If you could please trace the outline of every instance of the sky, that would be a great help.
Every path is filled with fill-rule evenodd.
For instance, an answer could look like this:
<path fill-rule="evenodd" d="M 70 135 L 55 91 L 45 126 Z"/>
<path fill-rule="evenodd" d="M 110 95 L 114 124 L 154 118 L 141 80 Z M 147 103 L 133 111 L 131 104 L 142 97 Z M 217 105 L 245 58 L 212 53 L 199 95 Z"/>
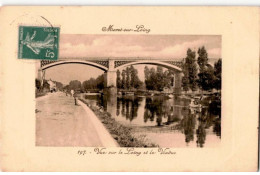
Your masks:
<path fill-rule="evenodd" d="M 59 58 L 67 59 L 79 57 L 103 57 L 101 58 L 118 57 L 124 59 L 124 57 L 147 57 L 155 58 L 159 60 L 163 58 L 169 58 L 179 60 L 185 58 L 188 47 L 197 52 L 198 48 L 204 46 L 208 53 L 208 57 L 213 60 L 221 58 L 221 36 L 217 35 L 88 35 L 62 34 L 60 37 L 59 54 Z M 46 71 L 45 78 L 61 82 L 64 84 L 68 84 L 72 80 L 78 80 L 82 82 L 93 77 L 95 78 L 103 73 L 103 71 L 90 66 L 78 64 L 65 64 L 49 68 Z M 143 71 L 144 65 L 135 66 L 139 71 L 141 81 L 143 78 Z"/>
<path fill-rule="evenodd" d="M 184 58 L 186 54 L 187 49 L 190 48 L 196 50 L 201 46 L 205 46 L 208 52 L 210 58 L 221 58 L 221 37 L 218 35 L 205 36 L 197 35 L 83 35 L 67 34 L 61 36 L 60 41 L 60 57 L 143 57 L 166 58 L 172 58 L 177 59 Z"/>

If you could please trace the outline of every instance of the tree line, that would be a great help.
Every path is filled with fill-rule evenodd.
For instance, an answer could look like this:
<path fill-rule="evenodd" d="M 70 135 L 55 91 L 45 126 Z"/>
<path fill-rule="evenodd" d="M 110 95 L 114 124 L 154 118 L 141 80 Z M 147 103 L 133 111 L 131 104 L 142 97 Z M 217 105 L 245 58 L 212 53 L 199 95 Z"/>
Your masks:
<path fill-rule="evenodd" d="M 153 67 L 149 69 L 146 65 L 144 69 L 145 79 L 145 85 L 147 90 L 153 90 L 162 91 L 164 87 L 171 88 L 169 87 L 173 87 L 174 83 L 174 71 L 170 69 L 168 71 L 168 69 L 164 71 L 162 67 L 161 66 L 157 66 L 156 69 Z"/>
<path fill-rule="evenodd" d="M 117 85 L 117 88 L 122 89 L 128 90 L 134 88 L 140 88 L 143 84 L 143 82 L 139 79 L 138 75 L 138 71 L 133 66 L 127 67 L 120 72 L 118 69 L 116 73 L 117 75 L 116 81 Z M 81 82 L 77 80 L 70 81 L 69 85 L 65 86 L 66 89 L 71 89 L 84 91 L 89 90 L 100 90 L 104 89 L 105 85 L 105 75 L 103 74 L 95 78 L 89 78 L 91 79 L 84 81 L 81 85 Z"/>
<path fill-rule="evenodd" d="M 184 75 L 182 79 L 182 87 L 184 91 L 186 91 L 190 90 L 195 91 L 199 88 L 206 91 L 214 89 L 220 90 L 221 88 L 221 75 L 222 63 L 221 59 L 218 59 L 218 61 L 214 63 L 214 67 L 209 64 L 208 61 L 208 55 L 206 50 L 204 46 L 200 47 L 197 52 L 198 53 L 198 57 L 196 61 L 196 52 L 191 50 L 190 47 L 187 51 L 187 55 L 185 59 L 184 58 L 183 69 L 183 73 Z"/>
<path fill-rule="evenodd" d="M 104 74 L 100 75 L 96 78 L 90 78 L 90 79 L 85 81 L 82 83 L 82 87 L 84 90 L 91 89 L 96 89 L 100 90 L 104 89 Z"/>
<path fill-rule="evenodd" d="M 81 91 L 83 92 L 89 90 L 100 90 L 104 89 L 104 74 L 101 75 L 96 78 L 90 78 L 89 80 L 85 80 L 82 84 L 79 80 L 73 80 L 69 82 L 69 84 L 64 87 L 64 90 L 70 91 L 72 89 L 75 91 Z"/>
<path fill-rule="evenodd" d="M 122 89 L 128 90 L 131 89 L 137 89 L 142 87 L 143 83 L 139 78 L 138 75 L 138 70 L 136 69 L 131 65 L 130 67 L 126 67 L 126 68 L 122 70 L 122 74 L 118 69 L 117 72 L 117 77 L 116 81 L 117 85 L 117 88 Z"/>

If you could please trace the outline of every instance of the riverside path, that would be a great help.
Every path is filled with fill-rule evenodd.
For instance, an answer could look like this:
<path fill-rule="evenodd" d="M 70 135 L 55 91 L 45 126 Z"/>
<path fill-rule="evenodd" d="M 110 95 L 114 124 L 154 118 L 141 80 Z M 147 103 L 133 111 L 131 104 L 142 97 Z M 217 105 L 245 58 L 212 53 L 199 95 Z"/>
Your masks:
<path fill-rule="evenodd" d="M 50 93 L 47 95 L 36 99 L 36 146 L 64 146 L 83 147 L 81 146 L 90 147 L 114 147 L 118 146 L 118 145 L 103 125 L 95 115 L 86 105 L 79 101 L 78 102 L 79 106 L 74 104 L 74 99 L 71 95 L 66 96 L 63 92 L 57 92 L 55 93 Z"/>

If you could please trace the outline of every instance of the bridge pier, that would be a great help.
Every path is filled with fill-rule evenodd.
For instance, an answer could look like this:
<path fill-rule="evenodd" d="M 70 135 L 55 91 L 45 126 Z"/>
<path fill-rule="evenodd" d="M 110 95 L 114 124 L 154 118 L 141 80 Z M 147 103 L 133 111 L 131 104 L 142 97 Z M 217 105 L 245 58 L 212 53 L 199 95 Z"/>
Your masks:
<path fill-rule="evenodd" d="M 106 85 L 107 83 L 106 87 L 116 87 L 116 78 L 117 74 L 116 76 L 116 71 L 107 71 L 106 74 Z"/>
<path fill-rule="evenodd" d="M 114 68 L 114 60 L 109 60 L 109 66 L 108 70 L 105 74 L 105 93 L 109 95 L 112 95 L 113 96 L 117 94 L 117 90 L 116 79 L 117 78 L 116 71 Z"/>
<path fill-rule="evenodd" d="M 180 72 L 176 72 L 174 75 L 174 93 L 179 94 L 181 93 L 182 81 L 182 73 Z"/>
<path fill-rule="evenodd" d="M 43 81 L 44 77 L 43 78 L 44 74 L 43 70 L 39 69 L 38 71 L 38 75 L 37 79 L 41 82 L 41 87 L 43 85 Z"/>

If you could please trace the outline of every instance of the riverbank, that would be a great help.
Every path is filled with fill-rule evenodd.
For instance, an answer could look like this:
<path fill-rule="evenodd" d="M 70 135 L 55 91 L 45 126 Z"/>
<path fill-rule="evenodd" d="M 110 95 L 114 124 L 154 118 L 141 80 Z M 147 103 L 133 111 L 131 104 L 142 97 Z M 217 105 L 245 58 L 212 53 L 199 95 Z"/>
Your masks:
<path fill-rule="evenodd" d="M 150 142 L 147 140 L 145 135 L 142 135 L 136 136 L 133 134 L 132 133 L 133 128 L 125 126 L 116 121 L 109 113 L 103 110 L 103 109 L 96 106 L 89 105 L 83 97 L 79 97 L 79 100 L 87 105 L 94 113 L 104 125 L 110 133 L 112 136 L 118 143 L 121 147 L 157 147 L 159 146 L 155 144 Z"/>

